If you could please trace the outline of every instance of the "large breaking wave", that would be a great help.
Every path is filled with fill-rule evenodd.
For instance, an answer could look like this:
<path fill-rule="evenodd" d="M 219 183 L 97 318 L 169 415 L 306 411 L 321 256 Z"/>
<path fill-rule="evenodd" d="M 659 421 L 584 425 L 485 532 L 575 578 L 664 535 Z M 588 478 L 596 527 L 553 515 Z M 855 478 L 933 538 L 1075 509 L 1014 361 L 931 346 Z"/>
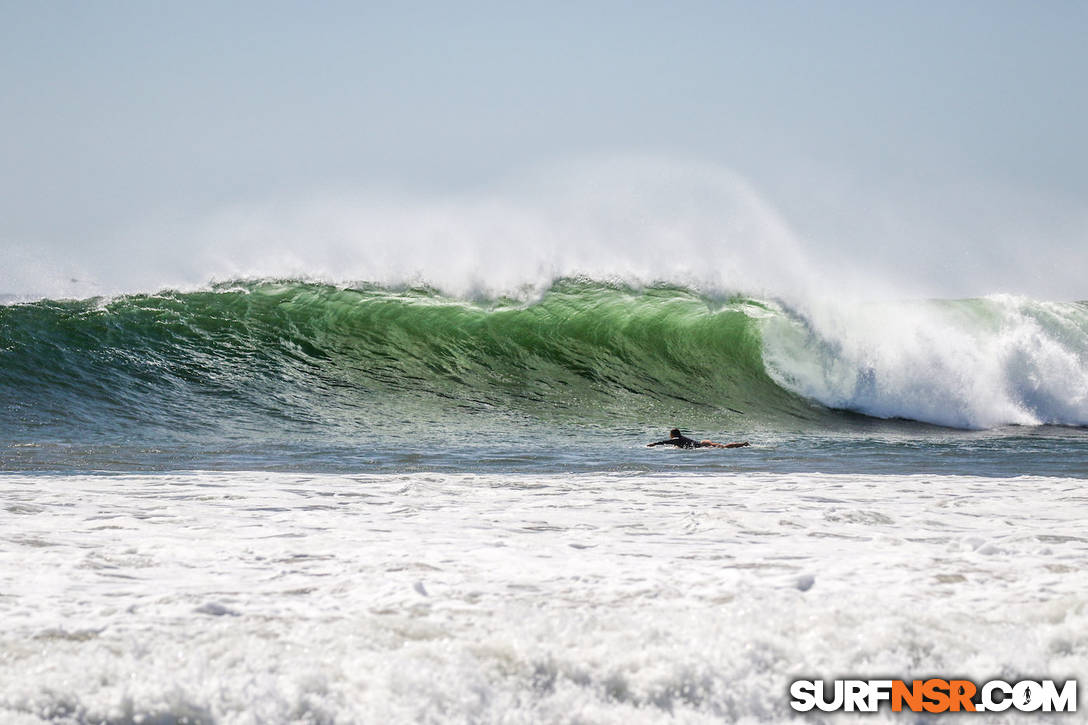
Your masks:
<path fill-rule="evenodd" d="M 1013 424 L 1088 424 L 1088 304 L 1043 302 L 1005 296 L 960 301 L 811 304 L 803 308 L 771 299 L 706 294 L 680 285 L 631 286 L 580 279 L 561 279 L 533 300 L 452 297 L 426 287 L 338 286 L 299 281 L 265 280 L 225 283 L 203 290 L 62 301 L 46 300 L 0 307 L 0 398 L 8 425 L 24 432 L 157 427 L 177 435 L 204 435 L 209 429 L 292 430 L 426 424 L 437 418 L 515 415 L 548 421 L 586 421 L 614 426 L 672 419 L 753 422 L 773 427 L 835 424 L 838 410 L 968 429 Z"/>

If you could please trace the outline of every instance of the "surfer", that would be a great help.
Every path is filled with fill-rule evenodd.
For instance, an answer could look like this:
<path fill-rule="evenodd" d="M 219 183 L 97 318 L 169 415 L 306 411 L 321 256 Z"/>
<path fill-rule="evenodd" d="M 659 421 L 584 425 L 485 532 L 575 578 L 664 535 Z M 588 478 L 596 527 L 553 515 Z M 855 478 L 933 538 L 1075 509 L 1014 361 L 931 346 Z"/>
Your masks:
<path fill-rule="evenodd" d="M 671 445 L 686 449 L 702 448 L 706 447 L 723 448 L 731 448 L 746 447 L 750 445 L 748 441 L 740 442 L 735 442 L 724 444 L 715 442 L 708 440 L 697 441 L 682 435 L 679 429 L 674 428 L 670 432 L 670 438 L 665 440 L 647 444 L 647 447 L 652 447 L 660 445 Z"/>

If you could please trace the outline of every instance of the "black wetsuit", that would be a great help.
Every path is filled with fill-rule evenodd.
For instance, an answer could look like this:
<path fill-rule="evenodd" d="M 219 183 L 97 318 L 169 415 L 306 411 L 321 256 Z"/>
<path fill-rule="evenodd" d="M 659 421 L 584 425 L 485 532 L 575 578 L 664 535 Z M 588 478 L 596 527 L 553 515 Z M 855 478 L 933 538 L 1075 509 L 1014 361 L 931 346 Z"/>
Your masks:
<path fill-rule="evenodd" d="M 668 439 L 649 444 L 647 446 L 671 445 L 686 449 L 705 447 L 710 447 L 709 445 L 681 435 L 681 436 Z"/>

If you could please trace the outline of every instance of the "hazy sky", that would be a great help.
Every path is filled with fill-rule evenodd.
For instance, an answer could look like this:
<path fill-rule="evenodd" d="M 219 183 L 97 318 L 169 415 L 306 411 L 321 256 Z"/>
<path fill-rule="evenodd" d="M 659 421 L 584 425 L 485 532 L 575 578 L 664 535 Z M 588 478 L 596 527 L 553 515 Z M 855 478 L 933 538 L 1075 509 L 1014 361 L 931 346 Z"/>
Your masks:
<path fill-rule="evenodd" d="M 328 190 L 389 189 L 436 198 L 472 193 L 482 196 L 540 165 L 612 155 L 646 154 L 716 165 L 744 177 L 812 251 L 885 257 L 921 276 L 932 274 L 953 294 L 1008 290 L 1088 299 L 1088 142 L 1088 4 L 1080 2 L 676 2 L 664 3 L 32 2 L 0 2 L 0 109 L 0 250 L 10 258 L 108 248 L 117 235 L 149 218 L 197 218 L 234 205 L 314 197 Z M 957 287 L 955 282 L 972 263 L 985 282 Z M 949 268 L 919 262 L 936 254 L 962 260 Z M 26 274 L 7 280 L 0 268 L 0 287 L 26 284 Z"/>

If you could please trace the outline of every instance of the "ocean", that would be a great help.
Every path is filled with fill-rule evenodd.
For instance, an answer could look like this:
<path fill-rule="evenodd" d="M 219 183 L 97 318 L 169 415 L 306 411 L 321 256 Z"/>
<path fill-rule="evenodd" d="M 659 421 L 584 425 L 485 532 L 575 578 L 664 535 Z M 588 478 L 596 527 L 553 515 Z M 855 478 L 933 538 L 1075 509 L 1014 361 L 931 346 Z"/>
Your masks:
<path fill-rule="evenodd" d="M 979 716 L 795 712 L 787 692 L 793 679 L 964 677 L 971 680 L 1074 679 L 1088 671 L 1088 304 L 999 295 L 973 299 L 807 299 L 725 293 L 677 283 L 645 284 L 575 277 L 504 295 L 412 285 L 336 284 L 300 279 L 241 279 L 190 289 L 65 299 L 10 299 L 0 306 L 0 618 L 0 721 L 15 723 L 701 723 L 1037 721 L 1013 710 Z M 695 439 L 750 442 L 744 449 L 647 448 L 676 426 Z"/>

